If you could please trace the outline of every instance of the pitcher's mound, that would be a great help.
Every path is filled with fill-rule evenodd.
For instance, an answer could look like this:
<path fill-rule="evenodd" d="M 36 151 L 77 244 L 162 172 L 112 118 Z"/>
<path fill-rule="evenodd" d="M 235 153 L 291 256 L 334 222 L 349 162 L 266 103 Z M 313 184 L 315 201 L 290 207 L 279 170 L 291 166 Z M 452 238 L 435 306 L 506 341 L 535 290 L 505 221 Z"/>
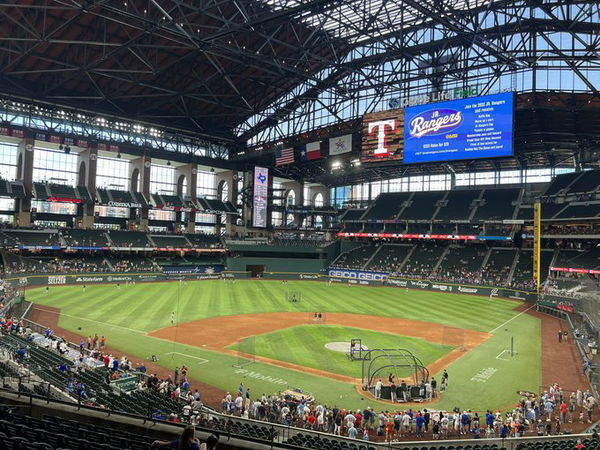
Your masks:
<path fill-rule="evenodd" d="M 325 348 L 326 348 L 333 351 L 344 353 L 350 353 L 350 342 L 346 341 L 341 341 L 343 342 L 332 342 L 325 344 Z M 361 350 L 368 350 L 368 348 L 363 345 Z M 358 350 L 358 348 L 355 349 Z"/>

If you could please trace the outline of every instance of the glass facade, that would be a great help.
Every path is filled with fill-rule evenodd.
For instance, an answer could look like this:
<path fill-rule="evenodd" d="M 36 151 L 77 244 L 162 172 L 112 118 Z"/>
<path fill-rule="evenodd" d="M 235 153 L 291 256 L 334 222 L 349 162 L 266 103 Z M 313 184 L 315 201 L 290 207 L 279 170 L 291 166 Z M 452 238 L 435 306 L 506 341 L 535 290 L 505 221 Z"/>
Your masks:
<path fill-rule="evenodd" d="M 45 182 L 75 186 L 77 185 L 78 171 L 78 155 L 74 153 L 67 153 L 57 150 L 35 147 L 33 167 L 33 182 Z"/>

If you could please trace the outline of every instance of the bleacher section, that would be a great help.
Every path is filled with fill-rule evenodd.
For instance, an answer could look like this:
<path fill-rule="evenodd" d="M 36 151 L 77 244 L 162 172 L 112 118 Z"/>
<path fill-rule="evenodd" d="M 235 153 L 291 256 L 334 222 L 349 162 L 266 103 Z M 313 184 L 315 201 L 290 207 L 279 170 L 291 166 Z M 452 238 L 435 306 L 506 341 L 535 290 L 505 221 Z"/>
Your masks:
<path fill-rule="evenodd" d="M 471 214 L 473 201 L 479 197 L 481 193 L 481 190 L 451 190 L 448 194 L 443 204 L 435 218 L 436 221 L 451 220 L 468 220 Z"/>
<path fill-rule="evenodd" d="M 61 247 L 60 236 L 55 230 L 49 231 L 39 231 L 7 230 L 2 233 L 14 239 L 18 246 L 46 247 L 53 246 Z"/>
<path fill-rule="evenodd" d="M 366 267 L 367 270 L 389 272 L 397 273 L 400 269 L 407 256 L 412 252 L 415 246 L 408 244 L 383 244 L 381 247 L 373 258 Z"/>
<path fill-rule="evenodd" d="M 554 267 L 565 268 L 590 269 L 596 269 L 600 268 L 600 250 L 596 247 L 591 247 L 588 249 L 563 249 L 559 250 L 557 257 L 554 263 Z"/>
<path fill-rule="evenodd" d="M 512 219 L 514 213 L 515 207 L 512 203 L 517 201 L 521 191 L 518 187 L 513 189 L 485 189 L 480 205 L 477 208 L 473 220 L 479 220 L 484 221 L 508 219 Z"/>
<path fill-rule="evenodd" d="M 410 193 L 385 193 L 379 195 L 370 208 L 366 212 L 362 218 L 366 220 L 390 220 L 395 218 L 405 205 L 405 202 L 409 199 L 412 194 Z"/>
<path fill-rule="evenodd" d="M 173 235 L 151 235 L 150 238 L 156 245 L 159 248 L 191 248 L 192 244 L 183 236 Z"/>
<path fill-rule="evenodd" d="M 579 173 L 574 172 L 556 176 L 543 194 L 547 196 L 557 195 L 563 191 L 567 190 L 568 186 L 576 180 L 580 175 Z"/>
<path fill-rule="evenodd" d="M 106 233 L 100 230 L 69 229 L 62 229 L 60 233 L 67 246 L 72 247 L 106 247 L 110 246 Z"/>
<path fill-rule="evenodd" d="M 417 247 L 412 253 L 410 258 L 403 266 L 398 274 L 406 277 L 423 278 L 430 278 L 434 274 L 434 270 L 443 254 L 447 248 L 447 245 L 439 245 L 434 242 L 424 242 Z"/>
<path fill-rule="evenodd" d="M 442 259 L 436 272 L 435 278 L 439 280 L 451 282 L 457 282 L 467 284 L 475 283 L 479 279 L 482 262 L 484 257 L 487 252 L 487 248 L 482 245 L 468 245 L 464 246 L 450 246 Z"/>
<path fill-rule="evenodd" d="M 509 278 L 510 273 L 517 251 L 516 249 L 510 248 L 491 248 L 487 262 L 481 271 L 479 282 L 477 283 L 494 286 L 499 286 L 504 284 Z"/>
<path fill-rule="evenodd" d="M 111 230 L 107 233 L 113 246 L 118 247 L 141 248 L 145 248 L 152 247 L 152 245 L 148 239 L 148 235 L 146 233 L 139 231 L 131 231 Z"/>
<path fill-rule="evenodd" d="M 342 268 L 356 268 L 361 269 L 365 266 L 369 259 L 372 255 L 375 247 L 371 245 L 366 245 L 364 246 L 357 247 L 343 253 L 332 263 L 331 267 Z"/>
<path fill-rule="evenodd" d="M 195 234 L 184 234 L 185 238 L 191 243 L 194 248 L 202 249 L 203 248 L 223 248 L 224 246 L 220 236 L 214 234 L 210 234 L 199 233 Z"/>
<path fill-rule="evenodd" d="M 160 267 L 152 260 L 143 256 L 133 255 L 111 255 L 107 258 L 115 272 L 160 272 Z"/>
<path fill-rule="evenodd" d="M 535 286 L 533 279 L 533 253 L 531 249 L 521 249 L 518 253 L 518 261 L 516 265 L 512 279 L 510 283 L 513 288 L 520 289 L 527 289 L 532 290 Z M 549 267 L 553 257 L 553 250 L 542 250 L 540 263 L 542 278 L 545 278 L 548 272 Z"/>
<path fill-rule="evenodd" d="M 410 205 L 403 209 L 400 214 L 400 220 L 431 220 L 432 217 L 437 208 L 437 202 L 441 200 L 446 194 L 446 192 L 440 191 L 436 191 L 432 192 L 416 192 L 410 199 Z"/>

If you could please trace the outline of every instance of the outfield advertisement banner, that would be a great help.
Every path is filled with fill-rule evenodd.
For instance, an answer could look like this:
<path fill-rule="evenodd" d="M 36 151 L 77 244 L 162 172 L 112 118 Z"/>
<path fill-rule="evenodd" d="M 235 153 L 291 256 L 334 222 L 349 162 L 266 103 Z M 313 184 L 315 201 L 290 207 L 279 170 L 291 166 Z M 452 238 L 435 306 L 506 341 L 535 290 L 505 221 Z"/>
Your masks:
<path fill-rule="evenodd" d="M 327 270 L 330 277 L 337 277 L 341 278 L 358 280 L 369 281 L 385 281 L 388 277 L 388 273 L 382 272 L 360 271 L 362 270 L 344 269 L 331 268 Z"/>
<path fill-rule="evenodd" d="M 207 274 L 209 275 L 221 273 L 224 269 L 224 267 L 221 263 L 216 265 L 191 265 L 169 266 L 163 266 L 163 272 L 166 274 Z"/>

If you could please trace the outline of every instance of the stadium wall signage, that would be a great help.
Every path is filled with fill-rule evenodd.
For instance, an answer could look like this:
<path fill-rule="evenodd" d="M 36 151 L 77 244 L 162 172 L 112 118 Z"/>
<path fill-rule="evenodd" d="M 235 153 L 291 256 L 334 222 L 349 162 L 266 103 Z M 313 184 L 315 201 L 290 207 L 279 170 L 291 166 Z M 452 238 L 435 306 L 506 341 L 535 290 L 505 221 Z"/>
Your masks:
<path fill-rule="evenodd" d="M 124 202 L 108 201 L 108 206 L 112 207 L 133 208 L 142 208 L 142 204 L 141 203 L 133 202 Z"/>
<path fill-rule="evenodd" d="M 328 269 L 328 275 L 334 277 L 338 277 L 348 279 L 360 280 L 373 281 L 382 281 L 388 279 L 388 274 L 383 272 L 375 272 L 346 269 Z"/>
<path fill-rule="evenodd" d="M 442 240 L 474 240 L 487 241 L 494 240 L 507 241 L 512 239 L 508 236 L 499 236 L 465 235 L 454 235 L 432 234 L 413 234 L 391 233 L 375 233 L 353 232 L 338 232 L 337 237 L 349 237 L 372 238 L 406 239 Z"/>
<path fill-rule="evenodd" d="M 468 86 L 465 88 L 458 88 L 437 92 L 432 92 L 420 95 L 391 98 L 388 102 L 389 109 L 402 109 L 407 107 L 457 99 L 478 96 L 481 91 L 481 85 L 475 85 L 473 86 Z"/>

